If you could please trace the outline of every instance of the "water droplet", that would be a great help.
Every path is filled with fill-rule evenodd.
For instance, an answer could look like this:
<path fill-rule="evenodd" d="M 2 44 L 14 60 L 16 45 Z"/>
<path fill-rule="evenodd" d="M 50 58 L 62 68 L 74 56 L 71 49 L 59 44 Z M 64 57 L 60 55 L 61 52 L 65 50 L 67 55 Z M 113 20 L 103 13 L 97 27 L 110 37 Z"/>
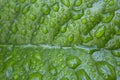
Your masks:
<path fill-rule="evenodd" d="M 18 29 L 16 24 L 12 26 L 12 32 L 15 33 L 16 33 Z"/>
<path fill-rule="evenodd" d="M 67 56 L 66 62 L 67 66 L 73 69 L 74 69 L 79 65 L 81 64 L 81 60 L 77 57 L 75 56 L 69 56 L 68 58 Z"/>
<path fill-rule="evenodd" d="M 62 4 L 63 4 L 68 7 L 70 6 L 70 1 L 68 0 L 61 0 Z"/>
<path fill-rule="evenodd" d="M 94 72 L 97 70 L 93 69 L 90 71 Z"/>
<path fill-rule="evenodd" d="M 28 17 L 30 17 L 30 19 L 34 21 L 36 19 L 36 15 L 32 15 L 32 14 Z"/>
<path fill-rule="evenodd" d="M 84 0 L 84 2 L 88 2 L 88 0 Z"/>
<path fill-rule="evenodd" d="M 41 57 L 39 53 L 35 53 L 35 55 L 34 55 L 36 59 L 41 60 Z"/>
<path fill-rule="evenodd" d="M 74 40 L 74 35 L 72 34 L 71 33 L 68 37 L 68 41 L 71 42 Z"/>
<path fill-rule="evenodd" d="M 89 63 L 89 66 L 92 66 L 93 64 L 94 63 Z"/>
<path fill-rule="evenodd" d="M 107 2 L 109 0 L 104 0 L 104 2 Z"/>
<path fill-rule="evenodd" d="M 21 3 L 23 3 L 27 0 L 20 0 Z"/>
<path fill-rule="evenodd" d="M 37 33 L 36 30 L 33 34 L 34 36 L 38 34 Z"/>
<path fill-rule="evenodd" d="M 41 25 L 44 21 L 44 17 L 41 17 L 40 19 L 40 23 Z"/>
<path fill-rule="evenodd" d="M 102 18 L 103 16 L 102 21 L 102 22 L 106 23 L 110 22 L 113 18 L 114 16 L 114 12 L 109 13 L 103 14 Z"/>
<path fill-rule="evenodd" d="M 42 75 L 40 73 L 36 72 L 31 74 L 30 75 L 28 79 L 29 80 L 42 80 Z"/>
<path fill-rule="evenodd" d="M 62 58 L 58 61 L 62 62 L 64 60 Z"/>
<path fill-rule="evenodd" d="M 88 23 L 87 22 L 87 19 L 85 18 L 84 18 L 80 21 L 84 24 Z"/>
<path fill-rule="evenodd" d="M 116 50 L 113 50 L 112 53 L 114 56 L 120 57 L 120 49 Z"/>
<path fill-rule="evenodd" d="M 75 6 L 80 6 L 82 4 L 82 0 L 75 0 L 74 5 Z"/>
<path fill-rule="evenodd" d="M 111 6 L 115 5 L 114 4 L 114 0 L 111 0 L 111 2 L 110 0 L 108 4 Z"/>
<path fill-rule="evenodd" d="M 21 6 L 22 5 L 18 4 L 15 6 L 15 11 L 18 12 L 20 12 Z"/>
<path fill-rule="evenodd" d="M 83 42 L 86 43 L 94 39 L 93 38 L 90 34 L 88 34 L 83 37 Z"/>
<path fill-rule="evenodd" d="M 62 68 L 65 68 L 65 65 L 61 65 Z"/>
<path fill-rule="evenodd" d="M 43 5 L 41 8 L 42 13 L 46 15 L 48 15 L 50 13 L 50 9 L 48 5 Z"/>
<path fill-rule="evenodd" d="M 81 69 L 76 72 L 78 79 L 79 80 L 83 80 L 83 79 L 87 80 L 91 80 L 87 73 L 86 73 L 84 69 Z"/>
<path fill-rule="evenodd" d="M 86 6 L 89 8 L 93 7 L 92 6 L 92 4 L 90 3 Z"/>
<path fill-rule="evenodd" d="M 91 16 L 89 17 L 90 21 L 94 22 L 95 21 L 95 17 Z"/>
<path fill-rule="evenodd" d="M 15 73 L 14 78 L 16 80 L 19 78 L 19 75 L 17 74 L 16 75 Z"/>
<path fill-rule="evenodd" d="M 117 17 L 119 17 L 120 19 L 120 13 L 116 13 Z"/>
<path fill-rule="evenodd" d="M 68 80 L 70 79 L 64 77 L 59 80 Z"/>
<path fill-rule="evenodd" d="M 120 76 L 120 71 L 118 71 L 118 76 Z"/>
<path fill-rule="evenodd" d="M 37 0 L 30 0 L 31 3 L 35 3 Z"/>
<path fill-rule="evenodd" d="M 53 9 L 56 13 L 59 9 L 59 3 L 55 3 L 52 8 L 53 8 Z"/>
<path fill-rule="evenodd" d="M 29 11 L 30 7 L 28 4 L 27 6 L 25 6 L 22 12 L 24 14 L 25 14 Z"/>
<path fill-rule="evenodd" d="M 105 31 L 105 26 L 101 26 L 96 30 L 95 35 L 95 37 L 98 38 L 102 37 L 104 35 Z"/>
<path fill-rule="evenodd" d="M 108 63 L 103 61 L 100 61 L 96 62 L 96 64 L 98 71 L 101 76 L 103 76 L 104 80 L 116 80 L 116 72 L 114 67 Z"/>
<path fill-rule="evenodd" d="M 72 19 L 75 20 L 80 19 L 84 14 L 84 10 L 82 10 L 75 12 L 74 10 L 72 13 Z"/>
<path fill-rule="evenodd" d="M 7 16 L 6 19 L 7 20 L 9 21 L 10 20 L 10 16 Z"/>
<path fill-rule="evenodd" d="M 88 11 L 87 9 L 86 14 L 90 15 L 90 13 L 91 13 L 89 9 Z"/>
<path fill-rule="evenodd" d="M 45 26 L 43 27 L 42 28 L 42 32 L 45 34 L 49 33 L 48 32 L 47 28 Z"/>
<path fill-rule="evenodd" d="M 17 2 L 19 0 L 14 0 L 12 1 Z"/>
<path fill-rule="evenodd" d="M 35 30 L 39 30 L 40 25 L 37 25 L 35 28 Z"/>
<path fill-rule="evenodd" d="M 65 25 L 61 27 L 61 32 L 64 33 L 65 33 L 67 29 L 67 25 Z"/>
<path fill-rule="evenodd" d="M 22 30 L 22 34 L 25 35 L 26 34 L 26 30 Z"/>
<path fill-rule="evenodd" d="M 117 65 L 120 66 L 120 62 L 117 62 Z"/>
<path fill-rule="evenodd" d="M 50 25 L 51 27 L 55 27 L 57 25 L 53 22 L 51 22 Z"/>
<path fill-rule="evenodd" d="M 49 66 L 49 70 L 52 75 L 56 75 L 57 73 L 57 69 L 53 66 Z"/>

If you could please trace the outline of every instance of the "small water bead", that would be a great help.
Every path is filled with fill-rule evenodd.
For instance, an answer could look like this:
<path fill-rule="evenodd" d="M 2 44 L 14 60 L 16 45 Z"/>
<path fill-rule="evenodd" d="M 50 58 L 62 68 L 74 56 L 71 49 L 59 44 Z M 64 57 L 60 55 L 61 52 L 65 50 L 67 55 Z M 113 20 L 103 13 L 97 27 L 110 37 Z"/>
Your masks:
<path fill-rule="evenodd" d="M 49 70 L 51 74 L 55 76 L 56 74 L 57 76 L 57 69 L 53 66 L 49 66 Z"/>
<path fill-rule="evenodd" d="M 84 24 L 88 23 L 87 22 L 87 19 L 85 18 L 84 18 L 80 21 Z"/>
<path fill-rule="evenodd" d="M 15 7 L 15 11 L 18 12 L 20 12 L 21 8 L 21 5 L 19 4 L 18 3 Z"/>
<path fill-rule="evenodd" d="M 27 0 L 20 0 L 21 3 L 23 3 Z"/>
<path fill-rule="evenodd" d="M 12 32 L 15 33 L 16 33 L 18 29 L 17 26 L 13 26 L 12 28 Z"/>
<path fill-rule="evenodd" d="M 40 22 L 41 25 L 44 21 L 44 17 L 41 17 L 39 22 Z"/>
<path fill-rule="evenodd" d="M 91 16 L 89 18 L 91 22 L 94 22 L 95 21 L 95 17 Z"/>
<path fill-rule="evenodd" d="M 10 20 L 10 16 L 7 16 L 6 19 L 8 22 Z"/>
<path fill-rule="evenodd" d="M 117 65 L 120 66 L 120 62 L 117 62 Z"/>
<path fill-rule="evenodd" d="M 118 71 L 118 76 L 120 76 L 120 71 Z"/>
<path fill-rule="evenodd" d="M 26 30 L 22 30 L 22 34 L 25 35 L 26 35 L 27 31 L 26 33 Z"/>
<path fill-rule="evenodd" d="M 80 6 L 82 4 L 82 0 L 75 0 L 74 5 L 75 6 Z"/>
<path fill-rule="evenodd" d="M 37 33 L 36 30 L 33 34 L 34 36 L 38 34 Z"/>
<path fill-rule="evenodd" d="M 36 25 L 35 30 L 39 30 L 40 26 L 41 25 Z"/>
<path fill-rule="evenodd" d="M 48 32 L 48 30 L 45 26 L 43 27 L 42 28 L 42 32 L 45 34 L 49 33 Z"/>
<path fill-rule="evenodd" d="M 84 2 L 88 2 L 90 0 L 84 0 Z"/>
<path fill-rule="evenodd" d="M 61 28 L 61 32 L 64 33 L 65 33 L 67 29 L 67 25 L 63 25 Z"/>
<path fill-rule="evenodd" d="M 80 11 L 75 12 L 77 11 L 72 11 L 72 18 L 73 20 L 77 20 L 81 18 L 84 14 L 84 10 L 80 10 Z"/>
<path fill-rule="evenodd" d="M 35 3 L 37 0 L 30 0 L 31 3 Z"/>
<path fill-rule="evenodd" d="M 104 80 L 116 80 L 116 72 L 114 67 L 108 63 L 103 61 L 99 61 L 97 62 L 96 63 L 96 64 L 99 74 L 101 74 L 102 77 L 103 75 Z"/>
<path fill-rule="evenodd" d="M 102 22 L 106 23 L 110 22 L 113 18 L 114 16 L 114 12 L 109 13 L 103 14 L 102 18 Z"/>
<path fill-rule="evenodd" d="M 54 22 L 50 22 L 50 25 L 51 27 L 55 27 L 56 25 Z"/>
<path fill-rule="evenodd" d="M 71 42 L 74 40 L 74 35 L 72 34 L 71 33 L 68 37 L 68 41 Z"/>
<path fill-rule="evenodd" d="M 86 73 L 84 69 L 81 69 L 77 71 L 76 74 L 78 78 L 78 80 L 83 80 L 83 79 L 87 80 L 91 80 L 87 73 Z"/>
<path fill-rule="evenodd" d="M 59 8 L 59 3 L 55 3 L 52 8 L 55 12 L 58 12 Z"/>
<path fill-rule="evenodd" d="M 29 16 L 32 21 L 33 21 L 37 18 L 36 15 L 31 14 L 30 16 Z"/>
<path fill-rule="evenodd" d="M 59 80 L 68 80 L 70 79 L 64 77 Z"/>
<path fill-rule="evenodd" d="M 17 2 L 19 0 L 14 0 L 12 1 Z"/>
<path fill-rule="evenodd" d="M 114 56 L 120 57 L 120 49 L 116 50 L 113 50 L 112 53 Z"/>
<path fill-rule="evenodd" d="M 84 36 L 83 41 L 85 43 L 89 42 L 89 41 L 93 40 L 93 38 L 91 34 L 88 34 Z"/>
<path fill-rule="evenodd" d="M 70 1 L 68 0 L 61 0 L 61 3 L 68 7 L 70 6 Z"/>
<path fill-rule="evenodd" d="M 14 77 L 15 80 L 18 80 L 19 76 L 18 74 L 15 74 Z"/>
<path fill-rule="evenodd" d="M 81 60 L 77 57 L 75 56 L 69 56 L 68 58 L 67 56 L 66 62 L 67 66 L 73 69 L 74 69 L 79 65 L 81 64 Z"/>
<path fill-rule="evenodd" d="M 114 4 L 114 0 L 111 0 L 111 2 L 110 0 L 108 4 L 111 6 L 115 5 Z"/>
<path fill-rule="evenodd" d="M 86 13 L 88 15 L 90 15 L 91 11 L 90 13 L 90 10 L 87 10 Z"/>
<path fill-rule="evenodd" d="M 41 8 L 42 13 L 46 15 L 48 15 L 50 13 L 50 9 L 48 5 L 44 4 Z"/>
<path fill-rule="evenodd" d="M 104 35 L 105 31 L 105 26 L 101 26 L 96 30 L 95 35 L 95 37 L 98 38 L 102 37 Z"/>
<path fill-rule="evenodd" d="M 42 80 L 42 75 L 40 73 L 36 72 L 31 74 L 30 73 L 28 80 Z"/>
<path fill-rule="evenodd" d="M 26 5 L 23 10 L 22 13 L 25 14 L 29 11 L 30 7 L 30 5 Z"/>
<path fill-rule="evenodd" d="M 92 4 L 90 3 L 86 6 L 89 8 L 93 7 L 92 6 Z"/>

